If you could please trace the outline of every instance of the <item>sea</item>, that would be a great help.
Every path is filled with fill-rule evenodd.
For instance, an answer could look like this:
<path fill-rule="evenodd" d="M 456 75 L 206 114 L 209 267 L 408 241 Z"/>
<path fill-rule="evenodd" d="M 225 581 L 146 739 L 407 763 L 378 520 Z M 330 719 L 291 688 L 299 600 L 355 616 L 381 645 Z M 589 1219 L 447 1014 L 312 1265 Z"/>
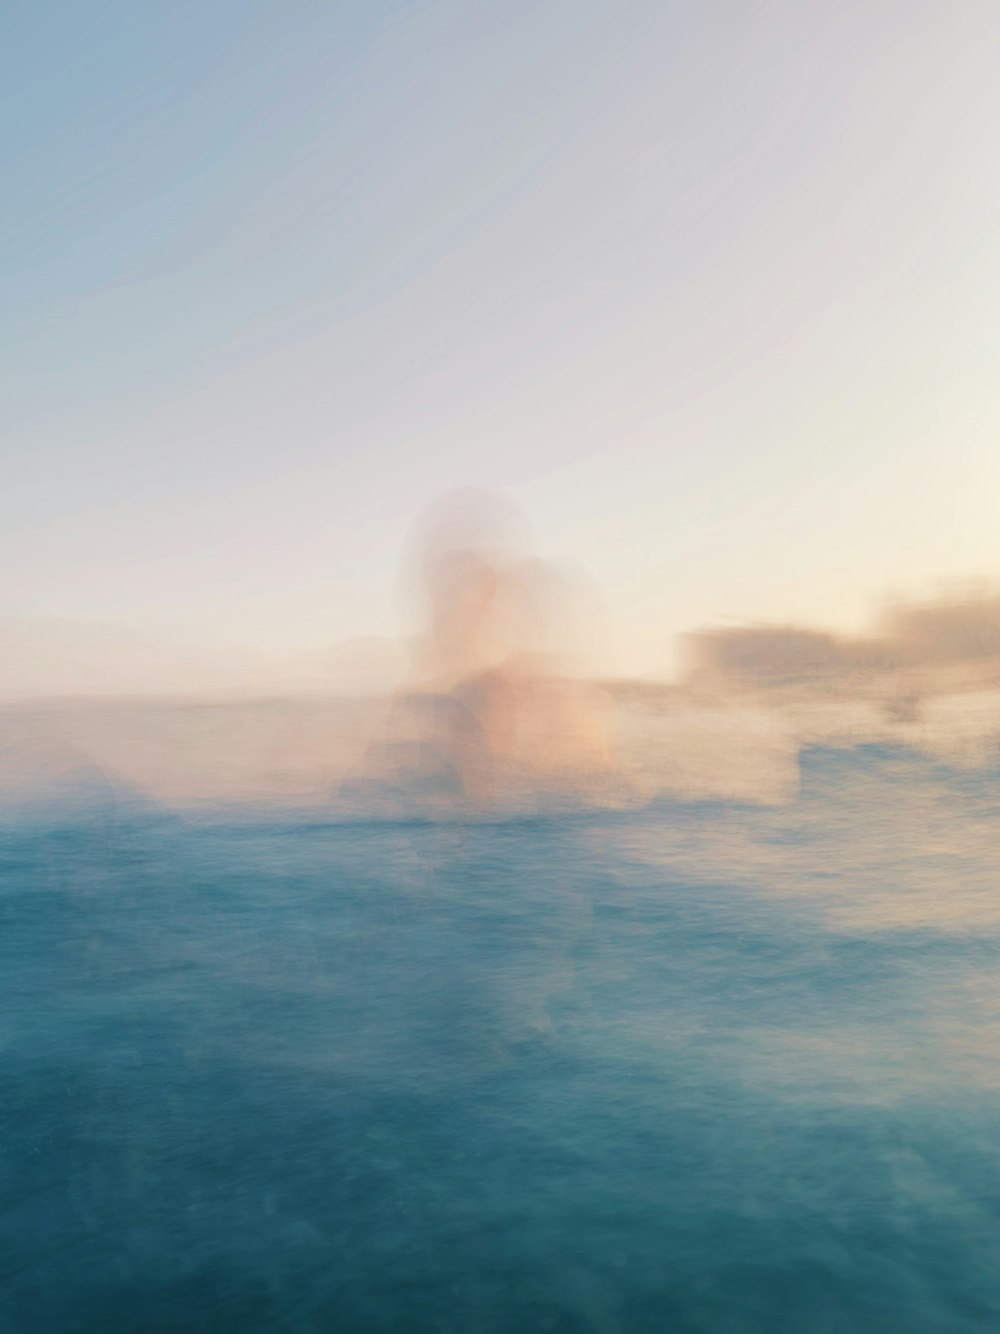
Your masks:
<path fill-rule="evenodd" d="M 1000 768 L 963 768 L 903 745 L 803 746 L 795 793 L 779 801 L 660 793 L 629 803 L 564 802 L 559 808 L 444 819 L 413 809 L 286 809 L 259 799 L 186 808 L 154 801 L 34 802 L 0 818 L 0 1329 L 11 1334 L 245 1334 L 252 1331 L 412 1334 L 943 1334 L 1000 1330 Z"/>

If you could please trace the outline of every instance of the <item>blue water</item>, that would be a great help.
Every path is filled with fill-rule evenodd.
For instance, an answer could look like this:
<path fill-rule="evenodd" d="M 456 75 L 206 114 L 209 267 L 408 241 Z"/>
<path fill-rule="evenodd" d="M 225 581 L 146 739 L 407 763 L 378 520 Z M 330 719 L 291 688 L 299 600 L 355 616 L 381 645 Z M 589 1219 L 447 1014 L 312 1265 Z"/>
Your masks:
<path fill-rule="evenodd" d="M 995 778 L 962 779 L 898 757 L 818 755 L 806 764 L 802 798 L 781 810 L 704 805 L 463 826 L 280 820 L 263 811 L 225 819 L 120 811 L 106 818 L 35 817 L 6 827 L 0 839 L 3 1215 L 0 1243 L 0 1324 L 5 1331 L 351 1331 L 840 1332 L 1000 1329 L 1000 906 Z"/>

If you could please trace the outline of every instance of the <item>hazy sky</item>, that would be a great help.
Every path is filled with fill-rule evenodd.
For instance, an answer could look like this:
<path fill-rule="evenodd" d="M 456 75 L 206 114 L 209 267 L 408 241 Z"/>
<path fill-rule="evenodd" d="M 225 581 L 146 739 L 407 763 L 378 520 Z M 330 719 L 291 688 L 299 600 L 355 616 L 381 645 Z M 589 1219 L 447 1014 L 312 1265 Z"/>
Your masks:
<path fill-rule="evenodd" d="M 587 567 L 615 614 L 623 669 L 667 664 L 675 631 L 723 616 L 859 625 L 874 598 L 940 577 L 1000 573 L 1000 90 L 1000 7 L 995 0 L 649 0 L 314 0 L 42 1 L 2 5 L 0 90 L 5 191 L 2 257 L 3 613 L 118 621 L 158 635 L 283 652 L 391 629 L 400 543 L 419 508 L 453 485 L 498 486 L 529 513 L 544 551 Z"/>

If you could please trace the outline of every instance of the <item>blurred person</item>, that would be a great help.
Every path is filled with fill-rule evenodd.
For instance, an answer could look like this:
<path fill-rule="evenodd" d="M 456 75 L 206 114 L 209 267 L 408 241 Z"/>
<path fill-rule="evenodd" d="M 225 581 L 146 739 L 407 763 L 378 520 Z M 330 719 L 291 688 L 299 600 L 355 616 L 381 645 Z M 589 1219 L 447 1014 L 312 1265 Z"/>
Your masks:
<path fill-rule="evenodd" d="M 512 508 L 488 493 L 460 492 L 434 507 L 411 545 L 408 592 L 419 623 L 409 680 L 392 709 L 378 767 L 394 786 L 415 787 L 478 805 L 490 805 L 503 793 L 550 784 L 573 786 L 579 779 L 609 772 L 612 766 L 610 703 L 602 690 L 576 675 L 588 631 L 578 607 L 574 624 L 572 576 L 523 550 L 525 526 Z"/>

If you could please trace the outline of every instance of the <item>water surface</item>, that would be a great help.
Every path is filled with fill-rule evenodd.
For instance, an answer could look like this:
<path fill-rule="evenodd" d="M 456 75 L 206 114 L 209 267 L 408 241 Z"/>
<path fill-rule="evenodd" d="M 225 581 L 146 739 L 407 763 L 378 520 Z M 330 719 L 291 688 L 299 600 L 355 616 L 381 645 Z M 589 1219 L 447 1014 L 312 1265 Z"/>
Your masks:
<path fill-rule="evenodd" d="M 511 1331 L 955 1333 L 1000 1328 L 1000 779 L 989 773 L 963 776 L 899 749 L 807 752 L 800 798 L 780 807 L 657 802 L 645 809 L 470 824 L 282 817 L 264 808 L 196 817 L 122 806 L 102 814 L 42 812 L 6 822 L 0 841 L 3 1171 L 0 1319 L 9 1331 Z"/>

